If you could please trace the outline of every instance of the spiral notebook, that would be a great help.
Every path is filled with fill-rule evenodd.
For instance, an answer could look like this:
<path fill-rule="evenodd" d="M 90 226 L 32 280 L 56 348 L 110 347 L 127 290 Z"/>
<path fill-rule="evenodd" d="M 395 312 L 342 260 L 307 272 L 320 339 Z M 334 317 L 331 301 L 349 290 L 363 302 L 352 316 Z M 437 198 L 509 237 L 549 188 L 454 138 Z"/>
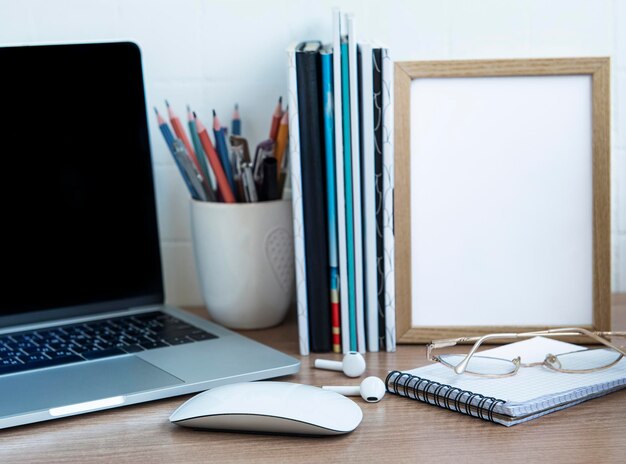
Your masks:
<path fill-rule="evenodd" d="M 584 374 L 568 374 L 555 372 L 544 367 L 521 368 L 515 376 L 495 379 L 466 375 L 456 375 L 453 370 L 438 363 L 403 372 L 391 371 L 386 380 L 387 390 L 392 393 L 464 414 L 509 426 L 524 422 L 618 390 L 626 386 L 626 359 L 622 359 L 618 364 L 606 370 Z M 585 349 L 584 347 L 542 337 L 530 339 L 483 351 L 481 355 L 509 359 L 521 356 L 523 363 L 542 362 L 547 353 L 558 354 Z"/>

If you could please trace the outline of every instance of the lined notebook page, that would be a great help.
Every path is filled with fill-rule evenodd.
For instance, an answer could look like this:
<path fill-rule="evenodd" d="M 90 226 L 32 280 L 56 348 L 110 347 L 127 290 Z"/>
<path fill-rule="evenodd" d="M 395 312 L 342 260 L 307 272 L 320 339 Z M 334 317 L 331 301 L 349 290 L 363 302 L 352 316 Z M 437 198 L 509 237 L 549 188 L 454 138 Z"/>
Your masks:
<path fill-rule="evenodd" d="M 505 401 L 505 404 L 498 404 L 494 411 L 513 416 L 527 414 L 568 402 L 588 397 L 596 397 L 626 385 L 626 359 L 622 359 L 618 364 L 606 370 L 587 374 L 568 374 L 556 372 L 542 366 L 527 368 L 521 368 L 515 376 L 497 379 L 492 379 L 466 375 L 458 375 L 451 369 L 436 363 L 428 366 L 407 371 L 407 373 L 426 379 Z M 530 339 L 483 351 L 480 355 L 511 359 L 521 355 L 523 363 L 542 361 L 548 353 L 558 354 L 585 349 L 584 347 L 541 337 Z"/>

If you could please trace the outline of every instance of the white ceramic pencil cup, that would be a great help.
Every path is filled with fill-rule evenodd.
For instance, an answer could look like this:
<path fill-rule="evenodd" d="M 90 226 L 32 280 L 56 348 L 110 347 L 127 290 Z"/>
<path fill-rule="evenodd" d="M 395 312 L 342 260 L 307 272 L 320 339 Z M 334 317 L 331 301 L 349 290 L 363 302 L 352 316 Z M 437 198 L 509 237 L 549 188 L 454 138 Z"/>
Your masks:
<path fill-rule="evenodd" d="M 259 329 L 277 325 L 283 320 L 293 299 L 294 283 L 293 232 L 291 202 L 283 200 L 253 203 L 224 204 L 191 200 L 191 224 L 195 259 L 203 298 L 210 316 L 214 321 L 232 329 Z"/>

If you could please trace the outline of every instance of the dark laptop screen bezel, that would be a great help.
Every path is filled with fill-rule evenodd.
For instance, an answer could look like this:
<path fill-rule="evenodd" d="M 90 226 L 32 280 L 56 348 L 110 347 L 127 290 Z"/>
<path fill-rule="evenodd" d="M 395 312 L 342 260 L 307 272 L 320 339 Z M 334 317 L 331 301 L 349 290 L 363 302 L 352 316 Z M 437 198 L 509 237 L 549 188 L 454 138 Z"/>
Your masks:
<path fill-rule="evenodd" d="M 71 306 L 46 308 L 41 310 L 0 315 L 0 330 L 18 325 L 52 321 L 124 310 L 138 307 L 164 304 L 164 291 L 155 192 L 146 110 L 145 92 L 141 59 L 141 52 L 137 44 L 130 42 L 109 42 L 102 43 L 51 45 L 36 45 L 0 48 L 0 58 L 3 50 L 9 50 L 13 53 L 23 50 L 26 54 L 30 49 L 37 48 L 50 53 L 88 53 L 92 51 L 111 60 L 111 64 L 115 65 L 113 58 L 116 53 L 123 53 L 130 58 L 132 65 L 126 71 L 136 72 L 137 84 L 127 90 L 136 92 L 136 98 L 132 104 L 133 108 L 125 108 L 135 115 L 136 129 L 142 142 L 137 154 L 145 165 L 150 167 L 145 174 L 145 178 L 143 195 L 152 199 L 145 204 L 147 209 L 143 212 L 146 216 L 147 229 L 151 229 L 146 239 L 150 244 L 152 258 L 156 264 L 154 270 L 155 277 L 151 278 L 150 284 L 151 290 L 139 295 L 135 294 L 131 297 L 97 301 Z M 11 63 L 3 62 L 3 66 L 10 66 Z"/>

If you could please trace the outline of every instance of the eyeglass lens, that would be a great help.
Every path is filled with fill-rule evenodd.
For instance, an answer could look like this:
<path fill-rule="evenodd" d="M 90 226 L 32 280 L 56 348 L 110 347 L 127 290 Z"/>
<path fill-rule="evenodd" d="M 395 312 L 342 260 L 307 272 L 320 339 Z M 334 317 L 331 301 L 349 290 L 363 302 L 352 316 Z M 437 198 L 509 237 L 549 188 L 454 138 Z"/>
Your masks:
<path fill-rule="evenodd" d="M 466 372 L 482 375 L 504 375 L 509 374 L 515 371 L 516 366 L 512 361 L 498 358 L 476 356 L 472 356 L 469 361 Z M 464 355 L 452 354 L 442 354 L 439 357 L 442 362 L 453 368 L 457 366 L 465 357 Z"/>
<path fill-rule="evenodd" d="M 619 359 L 622 355 L 618 352 L 609 348 L 602 348 L 598 349 L 590 349 L 567 353 L 557 355 L 558 363 L 554 366 L 564 370 L 579 371 L 601 368 L 612 364 Z"/>

